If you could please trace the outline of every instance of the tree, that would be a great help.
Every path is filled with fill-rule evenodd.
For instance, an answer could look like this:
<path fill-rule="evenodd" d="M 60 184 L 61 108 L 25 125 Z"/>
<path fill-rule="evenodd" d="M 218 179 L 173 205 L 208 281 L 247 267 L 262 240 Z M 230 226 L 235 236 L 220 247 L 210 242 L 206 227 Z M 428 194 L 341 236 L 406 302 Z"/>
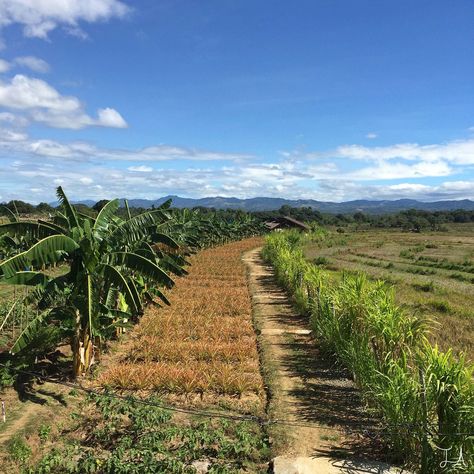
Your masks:
<path fill-rule="evenodd" d="M 109 202 L 109 200 L 103 199 L 104 200 L 100 200 L 93 205 L 92 208 L 93 209 L 97 212 L 100 212 L 105 205 Z"/>
<path fill-rule="evenodd" d="M 96 218 L 80 215 L 69 202 L 62 188 L 58 186 L 57 195 L 62 208 L 51 222 L 38 220 L 33 222 L 15 220 L 0 226 L 0 235 L 21 236 L 29 241 L 28 248 L 0 263 L 1 279 L 3 283 L 36 286 L 37 307 L 41 310 L 22 332 L 11 349 L 14 353 L 26 347 L 36 328 L 43 324 L 55 323 L 65 327 L 71 341 L 74 357 L 74 374 L 78 376 L 87 372 L 92 364 L 95 338 L 107 337 L 115 328 L 125 325 L 142 313 L 144 301 L 154 301 L 155 296 L 168 303 L 160 288 L 173 286 L 173 281 L 169 273 L 183 274 L 183 259 L 169 250 L 179 246 L 170 235 L 172 229 L 166 203 L 158 209 L 124 219 L 115 216 L 120 204 L 118 198 L 104 205 Z M 67 273 L 57 277 L 51 277 L 43 271 L 32 270 L 45 267 L 60 261 L 69 268 Z"/>
<path fill-rule="evenodd" d="M 49 214 L 54 212 L 54 208 L 47 203 L 43 202 L 40 202 L 36 207 L 36 211 L 43 214 Z"/>

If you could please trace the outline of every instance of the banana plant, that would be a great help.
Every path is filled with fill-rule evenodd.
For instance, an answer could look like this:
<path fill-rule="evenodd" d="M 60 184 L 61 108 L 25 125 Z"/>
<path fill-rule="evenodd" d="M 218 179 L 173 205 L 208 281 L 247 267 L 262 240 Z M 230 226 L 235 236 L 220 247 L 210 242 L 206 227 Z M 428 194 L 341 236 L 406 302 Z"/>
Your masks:
<path fill-rule="evenodd" d="M 70 328 L 71 343 L 74 356 L 73 368 L 75 376 L 87 373 L 94 360 L 94 339 L 108 336 L 113 328 L 125 324 L 142 314 L 144 303 L 158 297 L 165 303 L 169 303 L 161 290 L 175 284 L 169 273 L 182 274 L 184 262 L 176 252 L 179 246 L 172 236 L 171 216 L 168 211 L 170 201 L 158 208 L 132 217 L 129 213 L 126 220 L 117 216 L 119 199 L 108 202 L 95 218 L 78 213 L 68 200 L 62 188 L 58 186 L 57 195 L 62 210 L 49 222 L 39 220 L 30 222 L 16 220 L 0 226 L 0 235 L 7 235 L 13 238 L 26 238 L 31 244 L 27 249 L 0 262 L 0 281 L 9 284 L 36 286 L 35 296 L 38 307 L 41 311 L 22 332 L 10 350 L 15 353 L 25 348 L 32 333 L 37 325 L 55 322 Z M 45 271 L 32 270 L 46 267 L 60 262 L 68 270 L 63 275 L 52 277 Z"/>

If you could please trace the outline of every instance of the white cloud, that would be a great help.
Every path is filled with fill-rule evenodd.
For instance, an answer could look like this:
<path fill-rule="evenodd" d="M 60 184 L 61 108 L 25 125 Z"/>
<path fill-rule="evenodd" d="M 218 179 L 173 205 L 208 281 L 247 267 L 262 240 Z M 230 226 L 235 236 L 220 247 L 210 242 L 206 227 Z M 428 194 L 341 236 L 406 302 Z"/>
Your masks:
<path fill-rule="evenodd" d="M 8 82 L 0 81 L 0 105 L 7 108 L 26 111 L 32 120 L 43 123 L 53 127 L 63 128 L 78 129 L 88 126 L 99 126 L 119 128 L 123 128 L 127 126 L 126 122 L 116 110 L 109 108 L 99 109 L 97 118 L 90 117 L 84 110 L 80 101 L 75 97 L 62 95 L 54 88 L 45 81 L 23 75 L 17 74 Z"/>
<path fill-rule="evenodd" d="M 19 127 L 23 127 L 27 126 L 29 122 L 25 117 L 8 112 L 0 112 L 0 122 L 7 123 L 12 126 Z"/>
<path fill-rule="evenodd" d="M 374 139 L 378 137 L 378 135 L 377 134 L 373 132 L 370 132 L 366 134 L 366 138 L 369 139 Z"/>
<path fill-rule="evenodd" d="M 162 144 L 139 149 L 123 149 L 103 148 L 87 142 L 63 142 L 47 139 L 34 139 L 13 129 L 0 127 L 0 183 L 3 199 L 26 199 L 30 188 L 34 186 L 42 189 L 37 196 L 38 200 L 54 200 L 54 187 L 61 183 L 73 199 L 124 197 L 154 198 L 168 194 L 178 194 L 196 197 L 214 195 L 245 197 L 266 196 L 315 199 L 327 201 L 336 201 L 365 198 L 372 199 L 386 199 L 411 198 L 427 200 L 474 198 L 474 182 L 471 178 L 474 164 L 467 164 L 465 156 L 460 164 L 458 159 L 414 159 L 336 159 L 320 158 L 315 160 L 301 154 L 296 157 L 291 153 L 271 162 L 265 162 L 259 157 L 236 153 L 227 153 L 166 145 Z M 464 149 L 467 143 L 453 142 L 458 149 Z M 450 147 L 451 143 L 431 147 Z M 433 184 L 431 177 L 437 177 L 437 184 Z M 447 177 L 444 182 L 439 183 L 440 178 Z M 10 116 L 3 122 L 8 124 Z"/>
<path fill-rule="evenodd" d="M 385 161 L 397 160 L 433 162 L 445 161 L 462 165 L 474 165 L 474 139 L 466 139 L 464 140 L 457 140 L 439 144 L 421 145 L 414 143 L 405 143 L 392 145 L 381 147 L 370 147 L 358 145 L 344 145 L 332 150 L 323 152 L 319 151 L 302 153 L 298 151 L 284 151 L 279 153 L 287 159 L 310 160 L 345 159 L 359 161 L 367 161 L 377 163 Z"/>
<path fill-rule="evenodd" d="M 421 145 L 414 143 L 397 144 L 392 146 L 380 147 L 367 147 L 356 145 L 342 146 L 337 148 L 332 154 L 336 157 L 361 160 L 374 160 L 372 161 L 399 159 L 408 160 L 420 160 L 430 162 L 435 162 L 439 160 L 445 160 L 462 164 L 474 164 L 474 139 L 466 140 L 453 141 L 443 144 Z"/>
<path fill-rule="evenodd" d="M 400 179 L 413 178 L 432 177 L 447 176 L 453 173 L 453 169 L 446 163 L 442 161 L 434 161 L 429 163 L 421 162 L 415 164 L 393 163 L 383 162 L 375 166 L 363 168 L 349 173 L 342 174 L 340 179 L 346 179 L 348 178 L 360 180 L 383 180 Z"/>
<path fill-rule="evenodd" d="M 97 125 L 108 127 L 119 128 L 126 128 L 127 124 L 123 118 L 115 109 L 110 108 L 98 109 L 98 116 Z"/>
<path fill-rule="evenodd" d="M 149 166 L 143 165 L 139 165 L 141 166 L 131 166 L 127 168 L 129 171 L 136 172 L 148 173 L 153 171 L 153 168 Z"/>
<path fill-rule="evenodd" d="M 11 69 L 11 64 L 7 61 L 3 59 L 0 59 L 0 73 L 4 73 Z"/>
<path fill-rule="evenodd" d="M 105 21 L 115 17 L 123 17 L 130 9 L 122 1 L 116 0 L 0 0 L 0 27 L 5 27 L 16 23 L 22 25 L 25 36 L 46 39 L 49 33 L 60 26 L 70 34 L 78 36 L 86 34 L 79 27 L 79 22 L 90 22 Z"/>
<path fill-rule="evenodd" d="M 102 162 L 155 162 L 182 161 L 199 161 L 206 162 L 214 161 L 235 162 L 239 163 L 251 160 L 253 156 L 242 154 L 211 151 L 164 145 L 158 145 L 141 149 L 119 149 L 98 147 L 90 143 L 78 141 L 72 142 L 61 142 L 49 139 L 31 139 L 25 132 L 14 136 L 14 130 L 0 127 L 0 150 L 8 150 L 11 156 L 24 154 L 54 159 L 59 158 L 73 162 L 86 162 L 94 160 Z M 131 171 L 143 171 L 149 167 L 142 165 Z"/>
<path fill-rule="evenodd" d="M 28 68 L 35 72 L 41 73 L 45 73 L 49 72 L 50 68 L 48 63 L 42 59 L 34 56 L 22 56 L 21 57 L 17 57 L 14 61 L 17 65 Z"/>

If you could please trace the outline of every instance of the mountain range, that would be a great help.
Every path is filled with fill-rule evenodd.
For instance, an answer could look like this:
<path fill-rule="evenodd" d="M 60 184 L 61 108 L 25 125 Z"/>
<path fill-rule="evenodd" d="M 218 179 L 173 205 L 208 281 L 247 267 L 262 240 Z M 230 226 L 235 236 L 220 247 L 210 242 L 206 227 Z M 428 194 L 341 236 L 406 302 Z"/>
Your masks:
<path fill-rule="evenodd" d="M 324 213 L 352 213 L 360 211 L 371 214 L 393 213 L 409 209 L 415 209 L 431 211 L 446 211 L 459 209 L 474 210 L 474 200 L 450 200 L 430 202 L 424 202 L 410 199 L 390 200 L 357 200 L 342 202 L 329 202 L 307 199 L 291 200 L 282 198 L 260 197 L 245 199 L 230 197 L 208 197 L 196 199 L 169 195 L 155 200 L 141 199 L 128 199 L 129 207 L 138 207 L 147 208 L 159 206 L 167 200 L 172 199 L 173 207 L 182 208 L 202 207 L 220 209 L 241 209 L 247 211 L 264 211 L 277 210 L 286 205 L 293 207 L 310 207 Z M 74 202 L 92 206 L 96 202 L 89 200 Z"/>

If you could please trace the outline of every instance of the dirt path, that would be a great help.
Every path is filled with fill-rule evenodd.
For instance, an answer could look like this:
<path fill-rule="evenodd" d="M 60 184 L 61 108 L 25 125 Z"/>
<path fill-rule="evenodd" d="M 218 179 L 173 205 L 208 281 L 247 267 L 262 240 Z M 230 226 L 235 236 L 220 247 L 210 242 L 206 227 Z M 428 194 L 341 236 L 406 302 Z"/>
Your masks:
<path fill-rule="evenodd" d="M 270 430 L 270 435 L 273 439 L 275 454 L 293 458 L 306 457 L 328 457 L 335 459 L 374 458 L 372 452 L 381 448 L 374 446 L 374 442 L 358 433 L 358 426 L 371 423 L 364 409 L 355 386 L 342 370 L 336 368 L 333 363 L 322 356 L 309 328 L 307 319 L 298 315 L 292 307 L 285 292 L 279 288 L 274 278 L 272 268 L 263 262 L 259 248 L 244 254 L 243 259 L 249 270 L 249 281 L 253 304 L 255 322 L 258 331 L 266 380 L 269 392 L 269 402 L 268 411 L 270 418 L 289 420 L 288 424 L 281 426 L 274 425 Z M 347 472 L 343 471 L 320 471 L 323 472 Z"/>

